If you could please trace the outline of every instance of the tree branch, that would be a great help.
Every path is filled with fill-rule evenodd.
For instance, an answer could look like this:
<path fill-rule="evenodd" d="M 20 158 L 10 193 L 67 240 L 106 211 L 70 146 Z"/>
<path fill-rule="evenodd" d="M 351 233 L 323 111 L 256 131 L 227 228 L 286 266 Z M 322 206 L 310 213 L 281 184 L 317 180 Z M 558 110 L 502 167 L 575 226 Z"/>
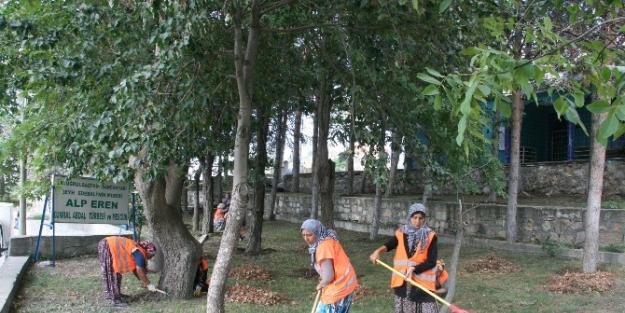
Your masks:
<path fill-rule="evenodd" d="M 613 23 L 621 21 L 625 21 L 625 17 L 620 17 L 608 20 L 607 20 L 592 27 L 578 36 L 567 42 L 561 45 L 560 45 L 544 54 L 528 60 L 527 62 L 522 64 L 516 67 L 521 67 L 529 63 L 537 60 L 546 56 L 552 55 L 561 49 L 576 42 L 581 41 L 587 35 L 598 28 L 602 27 L 604 25 Z"/>
<path fill-rule="evenodd" d="M 390 27 L 350 27 L 334 23 L 328 23 L 330 24 L 311 25 L 301 26 L 292 28 L 284 29 L 277 29 L 263 28 L 262 31 L 269 32 L 287 33 L 292 32 L 311 29 L 317 28 L 334 27 L 338 27 L 346 29 L 362 29 L 366 30 L 377 29 L 387 29 Z"/>
<path fill-rule="evenodd" d="M 263 5 L 260 9 L 260 15 L 263 15 L 281 7 L 289 4 L 295 1 L 296 0 L 282 0 L 266 6 Z"/>

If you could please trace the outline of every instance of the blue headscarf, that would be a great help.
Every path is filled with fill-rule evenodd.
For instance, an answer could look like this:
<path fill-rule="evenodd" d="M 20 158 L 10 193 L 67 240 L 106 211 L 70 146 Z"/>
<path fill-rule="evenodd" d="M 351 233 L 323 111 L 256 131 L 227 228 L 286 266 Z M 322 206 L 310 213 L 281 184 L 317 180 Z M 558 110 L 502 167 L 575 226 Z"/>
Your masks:
<path fill-rule="evenodd" d="M 304 229 L 312 233 L 316 236 L 316 241 L 312 244 L 310 244 L 308 250 L 311 257 L 311 264 L 314 264 L 315 258 L 315 252 L 320 242 L 321 242 L 329 238 L 338 241 L 338 239 L 335 232 L 331 230 L 327 230 L 321 222 L 317 220 L 313 219 L 309 219 L 304 221 L 300 228 L 300 232 Z"/>
<path fill-rule="evenodd" d="M 414 254 L 417 246 L 420 245 L 419 252 L 423 252 L 427 243 L 427 237 L 433 230 L 425 225 L 419 228 L 414 227 L 411 223 L 411 218 L 415 213 L 420 212 L 426 216 L 427 216 L 427 208 L 423 204 L 419 203 L 414 203 L 409 207 L 409 211 L 406 220 L 406 224 L 401 226 L 400 229 L 407 237 L 408 247 L 407 247 L 410 257 Z"/>

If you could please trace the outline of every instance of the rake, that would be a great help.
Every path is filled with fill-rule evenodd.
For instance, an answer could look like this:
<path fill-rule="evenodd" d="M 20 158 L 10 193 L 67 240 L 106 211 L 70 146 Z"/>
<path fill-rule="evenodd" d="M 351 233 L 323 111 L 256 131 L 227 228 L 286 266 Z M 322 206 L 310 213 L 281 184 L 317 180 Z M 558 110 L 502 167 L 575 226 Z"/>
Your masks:
<path fill-rule="evenodd" d="M 417 283 L 409 277 L 405 280 L 414 286 L 419 288 L 427 293 L 443 304 L 449 307 L 450 310 L 455 313 L 471 313 L 470 311 L 464 310 L 446 301 L 442 298 L 426 288 Z M 381 265 L 390 270 L 396 274 L 401 276 L 405 276 L 402 273 L 386 264 L 380 260 L 376 258 L 376 262 Z"/>
<path fill-rule="evenodd" d="M 321 292 L 321 290 L 318 290 L 311 312 L 311 313 L 315 313 L 320 298 Z"/>

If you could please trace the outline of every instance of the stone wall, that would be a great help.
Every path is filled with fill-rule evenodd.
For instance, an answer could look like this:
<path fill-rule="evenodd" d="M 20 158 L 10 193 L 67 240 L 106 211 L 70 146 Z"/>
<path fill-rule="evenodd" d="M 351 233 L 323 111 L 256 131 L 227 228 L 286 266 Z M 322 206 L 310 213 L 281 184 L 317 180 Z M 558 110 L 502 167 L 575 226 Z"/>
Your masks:
<path fill-rule="evenodd" d="M 54 236 L 56 258 L 63 258 L 74 257 L 84 255 L 97 255 L 98 251 L 98 245 L 100 240 L 111 235 L 97 235 L 70 235 Z M 9 252 L 11 256 L 35 256 L 37 244 L 38 236 L 19 236 L 12 237 Z M 52 236 L 41 236 L 39 251 L 41 259 L 50 259 L 52 256 Z M 123 237 L 132 238 L 132 235 L 122 235 Z"/>
<path fill-rule="evenodd" d="M 540 244 L 550 240 L 578 247 L 584 246 L 584 209 L 567 207 L 541 207 L 519 206 L 517 210 L 517 242 L 533 244 Z M 469 210 L 465 205 L 466 212 L 463 218 L 466 223 L 465 234 L 470 237 L 498 240 L 505 240 L 506 205 L 483 204 Z M 374 201 L 372 197 L 338 197 L 334 197 L 335 217 L 337 226 L 344 222 L 360 225 L 356 230 L 367 232 L 373 215 Z M 277 197 L 275 212 L 278 219 L 300 222 L 310 217 L 311 195 L 280 193 Z M 603 209 L 601 213 L 600 245 L 625 245 L 625 211 Z M 458 203 L 452 203 L 429 201 L 428 226 L 441 234 L 454 234 L 452 227 Z M 390 235 L 394 229 L 405 222 L 407 209 L 413 201 L 389 199 L 382 199 L 381 234 Z M 269 197 L 267 197 L 265 207 L 269 206 Z"/>
<path fill-rule="evenodd" d="M 561 194 L 585 194 L 588 174 L 588 162 L 557 162 L 522 164 L 521 169 L 521 175 L 520 191 L 536 194 L 556 195 Z M 606 160 L 604 175 L 604 195 L 625 194 L 625 160 L 621 158 Z M 399 169 L 396 175 L 396 184 L 393 192 L 398 195 L 420 195 L 423 190 L 422 180 L 417 169 L 410 171 L 406 181 L 402 181 L 403 171 Z M 346 193 L 347 179 L 347 172 L 336 172 L 335 193 Z M 311 193 L 311 173 L 300 174 L 300 192 Z M 355 172 L 354 179 L 354 189 L 358 194 L 362 179 L 362 172 Z M 434 186 L 433 194 L 453 193 L 453 189 L 443 186 Z M 375 194 L 375 188 L 370 176 L 365 185 L 365 194 Z M 292 190 L 292 175 L 284 175 L 284 185 L 286 190 Z M 489 189 L 482 184 L 478 183 L 485 192 Z M 506 177 L 509 168 L 504 167 Z M 479 180 L 479 175 L 474 179 Z"/>

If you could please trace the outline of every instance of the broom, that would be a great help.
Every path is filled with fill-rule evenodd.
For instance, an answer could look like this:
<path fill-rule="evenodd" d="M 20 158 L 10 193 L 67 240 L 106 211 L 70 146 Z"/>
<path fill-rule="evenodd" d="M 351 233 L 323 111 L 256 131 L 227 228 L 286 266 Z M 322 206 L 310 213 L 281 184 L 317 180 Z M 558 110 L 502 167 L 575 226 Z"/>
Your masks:
<path fill-rule="evenodd" d="M 426 288 L 420 285 L 410 278 L 405 279 L 414 286 L 419 288 L 427 293 L 443 304 L 449 307 L 450 310 L 455 313 L 470 313 L 472 312 L 461 309 L 455 305 L 449 303 L 442 298 Z M 401 276 L 405 276 L 404 274 L 386 264 L 380 260 L 376 258 L 376 262 L 390 270 L 396 274 Z"/>
<path fill-rule="evenodd" d="M 315 313 L 317 308 L 318 303 L 320 298 L 321 292 L 321 290 L 318 290 L 311 312 L 311 313 Z"/>

